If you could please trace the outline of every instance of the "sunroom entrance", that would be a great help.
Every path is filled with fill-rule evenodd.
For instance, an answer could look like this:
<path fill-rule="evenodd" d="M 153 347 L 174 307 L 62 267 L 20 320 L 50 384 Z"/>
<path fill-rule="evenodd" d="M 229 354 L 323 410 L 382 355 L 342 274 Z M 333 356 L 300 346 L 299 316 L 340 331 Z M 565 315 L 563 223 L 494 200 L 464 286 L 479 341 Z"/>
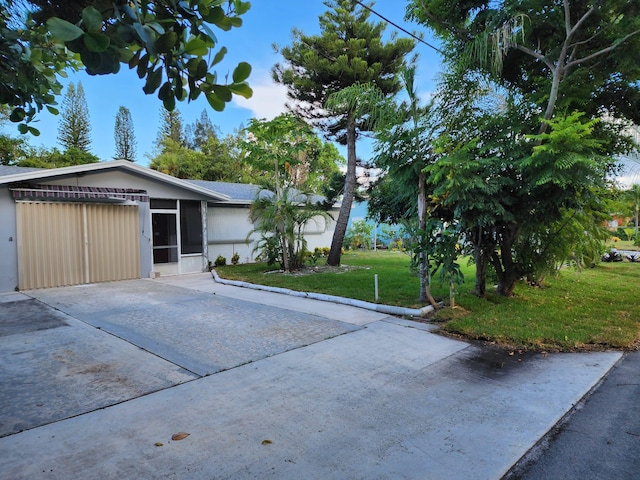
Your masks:
<path fill-rule="evenodd" d="M 151 199 L 150 203 L 152 220 L 153 268 L 154 272 L 164 275 L 201 272 L 206 268 L 206 253 L 203 241 L 206 224 L 202 222 L 206 215 L 206 202 L 194 200 L 159 199 Z"/>

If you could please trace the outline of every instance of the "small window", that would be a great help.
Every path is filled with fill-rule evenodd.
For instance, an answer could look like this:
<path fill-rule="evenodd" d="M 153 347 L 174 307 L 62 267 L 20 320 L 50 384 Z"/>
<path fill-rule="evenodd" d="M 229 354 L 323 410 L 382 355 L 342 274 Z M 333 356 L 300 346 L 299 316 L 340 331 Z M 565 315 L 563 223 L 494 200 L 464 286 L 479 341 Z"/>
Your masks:
<path fill-rule="evenodd" d="M 200 254 L 204 251 L 202 243 L 203 237 L 202 235 L 203 231 L 201 213 L 201 201 L 186 201 L 184 200 L 180 202 L 180 221 L 181 243 L 181 254 Z"/>
<path fill-rule="evenodd" d="M 176 200 L 168 199 L 155 199 L 151 198 L 150 201 L 150 209 L 171 209 L 175 210 L 177 208 L 177 204 Z"/>

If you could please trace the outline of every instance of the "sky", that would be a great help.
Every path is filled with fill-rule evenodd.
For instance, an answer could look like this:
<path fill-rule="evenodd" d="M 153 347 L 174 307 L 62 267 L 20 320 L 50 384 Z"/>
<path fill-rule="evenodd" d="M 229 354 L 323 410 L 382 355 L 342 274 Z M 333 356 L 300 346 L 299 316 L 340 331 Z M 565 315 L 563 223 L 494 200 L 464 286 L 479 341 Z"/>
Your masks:
<path fill-rule="evenodd" d="M 321 0 L 253 0 L 251 9 L 243 16 L 243 26 L 227 32 L 215 30 L 220 46 L 226 46 L 229 52 L 217 70 L 218 76 L 230 75 L 239 61 L 251 63 L 252 73 L 248 81 L 254 92 L 250 101 L 237 96 L 221 113 L 210 108 L 203 95 L 192 103 L 176 102 L 185 126 L 193 123 L 205 109 L 213 124 L 219 127 L 223 134 L 231 133 L 252 118 L 272 118 L 285 111 L 286 88 L 272 82 L 270 72 L 274 64 L 282 61 L 282 57 L 274 51 L 272 45 L 286 46 L 292 43 L 291 29 L 296 28 L 307 34 L 320 33 L 318 17 L 328 9 Z M 114 132 L 115 118 L 120 105 L 130 109 L 136 140 L 136 163 L 148 166 L 160 125 L 161 101 L 154 95 L 145 95 L 142 89 L 144 82 L 124 64 L 116 75 L 90 76 L 83 71 L 70 73 L 64 84 L 81 82 L 85 93 L 91 124 L 91 152 L 103 160 L 111 160 L 115 152 Z M 419 42 L 415 50 L 419 57 L 417 64 L 418 90 L 420 95 L 428 96 L 434 88 L 434 82 L 440 69 L 439 53 Z M 62 149 L 57 139 L 60 115 L 54 116 L 45 111 L 38 114 L 36 127 L 41 131 L 41 136 L 28 138 L 31 145 Z M 404 21 L 404 1 L 392 0 L 378 0 L 373 8 L 393 22 L 410 31 L 424 33 L 426 41 L 433 42 L 423 27 Z M 365 148 L 359 154 L 364 160 L 370 151 Z M 385 33 L 397 30 L 389 24 Z M 383 21 L 372 14 L 370 20 Z M 406 37 L 404 33 L 398 32 L 399 36 Z"/>
<path fill-rule="evenodd" d="M 273 45 L 286 46 L 292 43 L 292 29 L 296 28 L 307 34 L 318 34 L 320 30 L 318 17 L 328 9 L 321 0 L 253 0 L 251 9 L 243 16 L 243 26 L 227 32 L 215 30 L 220 46 L 226 46 L 229 52 L 217 69 L 218 76 L 229 75 L 240 61 L 252 64 L 252 73 L 248 81 L 255 93 L 249 101 L 237 96 L 221 113 L 211 109 L 203 95 L 192 103 L 176 102 L 185 126 L 193 123 L 205 109 L 211 121 L 225 134 L 247 125 L 250 118 L 272 118 L 285 111 L 286 88 L 273 82 L 270 73 L 275 63 L 282 62 L 282 57 L 274 50 Z M 71 72 L 63 84 L 82 82 L 88 106 L 92 131 L 91 152 L 103 160 L 111 160 L 115 152 L 114 129 L 116 115 L 120 106 L 126 106 L 131 112 L 136 140 L 136 162 L 144 166 L 149 165 L 160 125 L 161 102 L 156 95 L 145 95 L 142 89 L 144 82 L 137 77 L 136 72 L 123 65 L 119 73 L 114 75 L 90 76 L 83 71 Z M 414 51 L 417 55 L 417 90 L 421 97 L 428 98 L 433 91 L 441 68 L 441 55 L 426 45 L 418 42 Z M 436 41 L 424 27 L 404 21 L 406 2 L 397 0 L 377 0 L 372 8 L 404 29 L 423 35 L 426 42 L 437 45 Z M 58 126 L 61 118 L 44 111 L 38 114 L 36 127 L 42 132 L 39 137 L 28 136 L 30 145 L 61 149 L 58 139 Z M 629 163 L 618 179 L 624 186 L 640 182 L 640 160 Z M 361 141 L 358 146 L 358 156 L 366 161 L 371 157 L 371 142 Z M 396 31 L 401 38 L 407 35 L 388 24 L 386 34 Z M 19 135 L 11 124 L 2 128 L 5 133 Z M 370 20 L 378 22 L 383 20 L 372 14 Z M 339 147 L 344 156 L 344 148 Z"/>

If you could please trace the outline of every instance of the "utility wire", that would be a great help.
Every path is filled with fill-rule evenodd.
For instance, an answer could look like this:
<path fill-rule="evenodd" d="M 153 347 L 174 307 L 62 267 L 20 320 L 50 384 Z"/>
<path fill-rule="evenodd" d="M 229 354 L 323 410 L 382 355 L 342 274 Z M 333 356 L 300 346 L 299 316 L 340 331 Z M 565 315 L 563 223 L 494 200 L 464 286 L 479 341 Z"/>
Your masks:
<path fill-rule="evenodd" d="M 424 44 L 429 47 L 441 54 L 445 54 L 442 51 L 433 45 L 425 41 L 421 38 L 390 20 L 382 15 L 363 3 L 359 0 L 352 0 L 353 2 L 358 4 L 367 10 L 380 18 L 384 21 L 405 33 L 413 38 L 419 42 Z"/>

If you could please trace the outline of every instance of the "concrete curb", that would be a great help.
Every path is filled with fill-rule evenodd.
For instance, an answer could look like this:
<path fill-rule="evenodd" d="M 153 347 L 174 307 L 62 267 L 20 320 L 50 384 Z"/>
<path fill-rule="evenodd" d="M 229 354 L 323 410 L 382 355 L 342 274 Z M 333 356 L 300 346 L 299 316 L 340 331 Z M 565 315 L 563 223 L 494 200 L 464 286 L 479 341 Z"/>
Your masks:
<path fill-rule="evenodd" d="M 346 305 L 361 308 L 392 315 L 423 317 L 435 309 L 430 305 L 419 309 L 415 309 L 386 305 L 372 303 L 338 296 L 309 292 L 301 292 L 283 288 L 260 285 L 247 282 L 223 279 L 219 277 L 215 270 L 211 270 L 214 281 L 221 284 L 228 285 L 289 295 L 303 298 L 307 298 Z"/>

